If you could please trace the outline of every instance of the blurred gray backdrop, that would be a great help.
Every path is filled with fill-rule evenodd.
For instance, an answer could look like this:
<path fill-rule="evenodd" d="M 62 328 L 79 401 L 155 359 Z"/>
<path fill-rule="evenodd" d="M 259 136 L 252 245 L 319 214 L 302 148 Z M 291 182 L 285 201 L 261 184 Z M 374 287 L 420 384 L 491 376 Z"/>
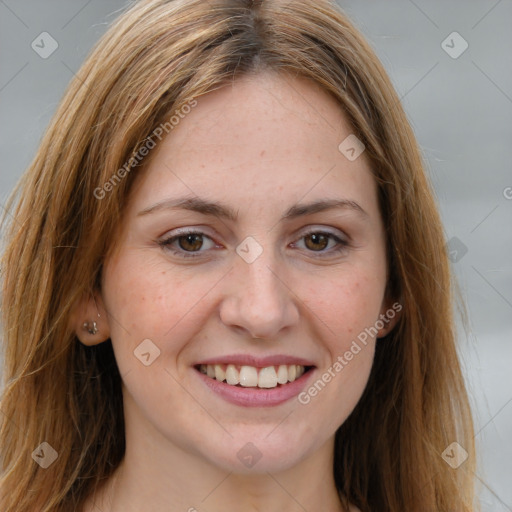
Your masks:
<path fill-rule="evenodd" d="M 421 147 L 440 204 L 453 270 L 460 284 L 469 314 L 469 329 L 460 328 L 460 351 L 474 408 L 479 464 L 476 479 L 484 512 L 512 512 L 512 212 L 512 16 L 512 0 L 427 0 L 392 0 L 384 2 L 365 0 L 339 0 L 341 6 L 374 47 L 400 95 Z M 0 166 L 0 209 L 20 176 L 33 157 L 41 136 L 69 81 L 77 71 L 92 46 L 128 3 L 123 0 L 0 0 L 0 151 L 3 156 Z"/>

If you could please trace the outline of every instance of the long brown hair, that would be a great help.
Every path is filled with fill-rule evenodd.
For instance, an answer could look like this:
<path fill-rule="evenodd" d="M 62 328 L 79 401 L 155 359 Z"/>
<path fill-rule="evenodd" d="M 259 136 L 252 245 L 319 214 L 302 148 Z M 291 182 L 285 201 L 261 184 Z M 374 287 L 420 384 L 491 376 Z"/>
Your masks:
<path fill-rule="evenodd" d="M 440 219 L 413 134 L 390 80 L 371 48 L 335 4 L 325 0 L 261 1 L 239 0 L 141 0 L 120 17 L 98 43 L 69 86 L 45 134 L 37 154 L 10 199 L 4 223 L 7 246 L 2 261 L 4 388 L 1 403 L 0 509 L 4 512 L 61 512 L 80 509 L 86 499 L 118 467 L 125 449 L 121 383 L 110 340 L 89 348 L 79 342 L 69 323 L 72 307 L 79 297 L 98 289 L 103 261 L 108 255 L 132 183 L 143 162 L 134 157 L 159 125 L 192 100 L 241 76 L 267 69 L 311 79 L 337 100 L 365 148 L 378 186 L 380 207 L 387 231 L 389 276 L 388 293 L 404 307 L 397 327 L 377 344 L 373 369 L 361 401 L 336 434 L 334 476 L 341 495 L 365 512 L 442 511 L 475 511 L 473 480 L 475 457 L 472 416 L 457 354 L 452 313 L 451 280 Z M 468 453 L 468 459 L 456 470 L 446 463 L 441 454 L 454 441 Z M 45 441 L 58 452 L 57 460 L 44 470 L 31 455 Z"/>

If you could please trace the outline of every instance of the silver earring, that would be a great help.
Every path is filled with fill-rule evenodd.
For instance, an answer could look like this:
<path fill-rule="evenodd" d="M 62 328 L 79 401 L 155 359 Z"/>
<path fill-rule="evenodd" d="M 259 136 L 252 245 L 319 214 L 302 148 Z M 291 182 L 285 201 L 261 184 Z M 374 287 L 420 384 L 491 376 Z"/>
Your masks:
<path fill-rule="evenodd" d="M 94 335 L 98 333 L 98 329 L 96 321 L 91 321 L 93 322 L 86 321 L 85 323 L 84 321 L 83 327 L 89 334 Z"/>

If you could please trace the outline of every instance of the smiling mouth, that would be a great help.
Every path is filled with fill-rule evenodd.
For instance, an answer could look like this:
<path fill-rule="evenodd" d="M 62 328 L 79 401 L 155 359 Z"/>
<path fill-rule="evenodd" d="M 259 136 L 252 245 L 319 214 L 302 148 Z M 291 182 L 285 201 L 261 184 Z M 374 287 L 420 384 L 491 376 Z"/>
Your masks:
<path fill-rule="evenodd" d="M 245 365 L 223 364 L 201 364 L 195 366 L 196 370 L 210 378 L 227 384 L 235 387 L 258 388 L 269 389 L 283 386 L 294 381 L 315 367 L 312 366 L 292 365 L 278 365 L 261 368 Z"/>

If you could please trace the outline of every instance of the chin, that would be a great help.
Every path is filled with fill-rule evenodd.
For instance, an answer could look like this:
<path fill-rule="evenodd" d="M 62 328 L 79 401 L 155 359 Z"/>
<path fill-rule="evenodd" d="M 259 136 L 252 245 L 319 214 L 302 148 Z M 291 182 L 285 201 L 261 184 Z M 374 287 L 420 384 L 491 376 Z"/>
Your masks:
<path fill-rule="evenodd" d="M 247 432 L 229 438 L 223 446 L 216 444 L 212 451 L 208 455 L 209 461 L 216 466 L 231 472 L 241 474 L 259 474 L 286 471 L 297 464 L 317 447 L 309 446 L 299 440 L 297 435 L 295 443 L 292 435 L 285 431 L 279 435 L 272 433 L 272 428 L 267 428 L 262 435 L 260 427 L 260 432 L 254 436 Z M 308 440 L 311 444 L 311 435 Z"/>
<path fill-rule="evenodd" d="M 244 455 L 243 462 L 235 455 L 234 458 L 232 452 L 224 454 L 223 456 L 215 460 L 210 459 L 210 462 L 223 470 L 237 474 L 246 475 L 259 475 L 269 473 L 279 473 L 287 470 L 298 464 L 303 457 L 299 457 L 296 453 L 291 458 L 289 453 L 282 454 L 280 457 L 279 454 L 265 452 L 261 451 L 260 453 L 254 455 L 252 460 L 249 455 Z"/>

